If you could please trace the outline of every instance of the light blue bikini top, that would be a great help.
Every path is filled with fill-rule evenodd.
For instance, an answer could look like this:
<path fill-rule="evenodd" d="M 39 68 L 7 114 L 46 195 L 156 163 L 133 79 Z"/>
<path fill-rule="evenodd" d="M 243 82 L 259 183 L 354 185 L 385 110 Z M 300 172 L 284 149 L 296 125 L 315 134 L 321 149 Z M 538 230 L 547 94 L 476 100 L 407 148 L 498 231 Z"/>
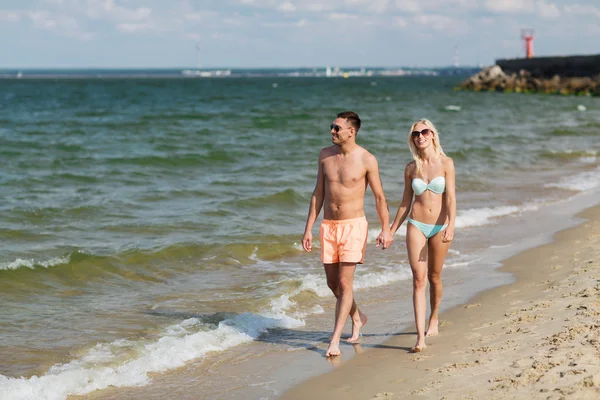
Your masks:
<path fill-rule="evenodd" d="M 430 181 L 429 184 L 419 178 L 414 178 L 412 181 L 412 187 L 416 195 L 420 195 L 427 190 L 429 190 L 437 194 L 442 194 L 445 190 L 445 176 L 438 176 Z"/>

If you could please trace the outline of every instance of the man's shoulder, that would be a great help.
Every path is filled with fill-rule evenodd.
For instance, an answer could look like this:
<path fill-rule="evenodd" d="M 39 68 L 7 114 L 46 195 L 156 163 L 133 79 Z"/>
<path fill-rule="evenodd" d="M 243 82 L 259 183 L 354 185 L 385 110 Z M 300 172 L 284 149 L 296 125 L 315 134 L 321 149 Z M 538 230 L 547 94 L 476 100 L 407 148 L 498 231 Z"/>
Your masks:
<path fill-rule="evenodd" d="M 326 154 L 333 154 L 337 152 L 337 149 L 335 145 L 333 145 L 321 149 L 320 153 L 321 155 Z"/>

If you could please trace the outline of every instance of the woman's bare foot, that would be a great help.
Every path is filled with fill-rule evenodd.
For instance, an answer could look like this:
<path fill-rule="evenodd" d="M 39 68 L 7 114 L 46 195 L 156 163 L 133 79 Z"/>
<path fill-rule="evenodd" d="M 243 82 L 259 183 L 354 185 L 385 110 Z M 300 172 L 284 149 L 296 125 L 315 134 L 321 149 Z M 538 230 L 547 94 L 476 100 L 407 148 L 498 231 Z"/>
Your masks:
<path fill-rule="evenodd" d="M 360 329 L 365 325 L 366 325 L 368 319 L 366 315 L 359 311 L 359 316 L 360 320 L 354 321 L 356 320 L 352 320 L 352 333 L 351 337 L 346 340 L 350 343 L 355 342 L 359 339 L 360 335 Z"/>
<path fill-rule="evenodd" d="M 438 320 L 436 319 L 431 319 L 429 322 L 429 326 L 426 332 L 426 337 L 434 336 L 438 335 Z"/>
<path fill-rule="evenodd" d="M 325 356 L 327 357 L 338 356 L 342 353 L 341 352 L 339 348 L 339 343 L 331 342 L 328 349 L 327 350 Z"/>
<path fill-rule="evenodd" d="M 425 341 L 424 337 L 420 339 L 419 337 L 417 340 L 417 342 L 410 351 L 410 353 L 417 353 L 422 351 L 426 348 Z"/>
<path fill-rule="evenodd" d="M 410 351 L 410 353 L 417 353 L 422 351 L 427 347 L 424 345 L 422 346 L 414 346 Z"/>

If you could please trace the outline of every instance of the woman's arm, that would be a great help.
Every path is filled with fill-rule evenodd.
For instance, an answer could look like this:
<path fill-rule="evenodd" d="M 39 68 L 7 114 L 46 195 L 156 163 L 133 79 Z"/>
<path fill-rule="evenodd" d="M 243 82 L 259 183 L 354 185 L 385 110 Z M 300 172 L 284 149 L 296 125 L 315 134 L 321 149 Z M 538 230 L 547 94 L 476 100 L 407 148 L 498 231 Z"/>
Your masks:
<path fill-rule="evenodd" d="M 404 173 L 404 189 L 402 201 L 399 207 L 394 220 L 391 227 L 391 232 L 393 236 L 402 224 L 407 217 L 410 210 L 413 197 L 412 181 L 411 176 L 412 167 L 413 163 L 411 161 L 406 167 Z"/>
<path fill-rule="evenodd" d="M 445 180 L 446 184 L 445 199 L 448 218 L 448 227 L 444 230 L 442 240 L 446 242 L 453 240 L 456 214 L 455 178 L 455 170 L 453 161 L 451 158 L 447 158 L 444 162 L 445 168 Z"/>

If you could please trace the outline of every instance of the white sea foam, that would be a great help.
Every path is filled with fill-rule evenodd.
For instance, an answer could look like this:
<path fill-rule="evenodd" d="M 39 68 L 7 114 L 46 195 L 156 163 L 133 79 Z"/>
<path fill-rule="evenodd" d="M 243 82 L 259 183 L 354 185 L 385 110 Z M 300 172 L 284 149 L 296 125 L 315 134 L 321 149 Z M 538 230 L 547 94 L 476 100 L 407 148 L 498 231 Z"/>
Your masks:
<path fill-rule="evenodd" d="M 461 109 L 461 107 L 457 105 L 448 105 L 444 107 L 445 110 L 450 111 L 460 111 Z"/>
<path fill-rule="evenodd" d="M 459 210 L 455 223 L 457 228 L 477 227 L 494 223 L 493 218 L 505 216 L 513 214 L 518 214 L 523 212 L 536 210 L 539 205 L 532 203 L 525 206 L 502 206 L 491 208 L 476 208 L 463 210 Z M 369 229 L 368 234 L 368 243 L 373 243 L 379 234 L 381 229 Z M 407 223 L 405 222 L 398 230 L 394 236 L 406 236 L 406 227 Z"/>
<path fill-rule="evenodd" d="M 549 183 L 544 186 L 546 187 L 553 188 L 557 188 L 575 191 L 583 192 L 587 191 L 594 190 L 600 187 L 600 168 L 594 169 L 596 170 L 582 172 L 573 176 L 566 177 L 556 183 Z"/>
<path fill-rule="evenodd" d="M 42 267 L 47 268 L 62 264 L 68 264 L 70 261 L 70 255 L 66 255 L 68 256 L 59 257 L 48 260 L 43 261 L 39 261 L 32 259 L 25 260 L 19 258 L 11 262 L 5 263 L 0 263 L 0 270 L 15 270 L 24 267 L 34 269 L 37 267 Z"/>
<path fill-rule="evenodd" d="M 493 218 L 496 218 L 506 216 L 513 214 L 519 214 L 523 212 L 536 210 L 539 205 L 532 203 L 525 206 L 502 206 L 491 208 L 477 208 L 462 210 L 458 211 L 455 224 L 457 228 L 473 227 L 482 226 L 494 223 Z"/>
<path fill-rule="evenodd" d="M 118 387 L 147 385 L 150 380 L 148 373 L 160 372 L 183 366 L 187 361 L 204 357 L 208 352 L 221 351 L 254 340 L 269 329 L 278 327 L 289 328 L 296 328 L 304 325 L 304 321 L 290 317 L 275 309 L 261 314 L 245 313 L 219 323 L 218 328 L 210 330 L 196 318 L 189 319 L 165 329 L 162 336 L 157 341 L 140 341 L 120 340 L 95 346 L 82 356 L 66 364 L 55 364 L 45 375 L 28 378 L 12 378 L 0 375 L 0 391 L 3 400 L 15 400 L 36 399 L 59 400 L 65 399 L 70 395 L 81 395 L 111 386 Z M 284 301 L 281 306 L 286 306 Z"/>
<path fill-rule="evenodd" d="M 406 266 L 400 265 L 392 269 L 356 275 L 354 282 L 354 289 L 360 289 L 373 288 L 382 286 L 399 281 L 410 279 L 411 275 L 410 269 Z M 321 275 L 309 274 L 302 277 L 302 283 L 297 291 L 312 291 L 320 297 L 325 297 L 331 295 L 331 292 L 327 285 L 326 279 L 324 274 Z"/>

